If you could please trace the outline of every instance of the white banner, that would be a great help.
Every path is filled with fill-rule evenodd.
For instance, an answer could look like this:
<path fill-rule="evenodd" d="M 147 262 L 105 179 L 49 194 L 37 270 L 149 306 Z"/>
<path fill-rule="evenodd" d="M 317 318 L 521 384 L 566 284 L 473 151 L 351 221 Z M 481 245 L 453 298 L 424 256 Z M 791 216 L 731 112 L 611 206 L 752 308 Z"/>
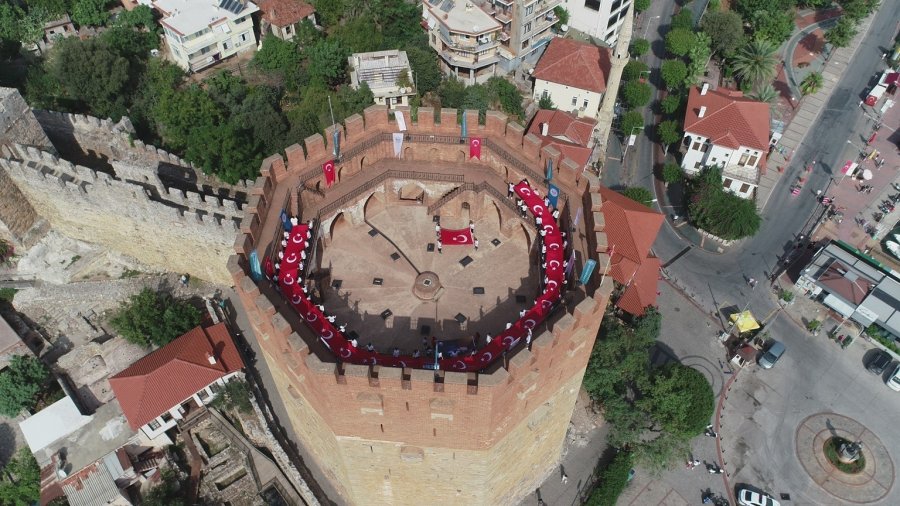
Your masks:
<path fill-rule="evenodd" d="M 401 156 L 403 140 L 403 134 L 398 132 L 393 134 L 393 141 L 394 153 L 398 158 Z"/>
<path fill-rule="evenodd" d="M 407 130 L 407 126 L 406 125 L 404 116 L 402 111 L 396 111 L 395 113 L 395 117 L 400 131 L 402 132 Z"/>

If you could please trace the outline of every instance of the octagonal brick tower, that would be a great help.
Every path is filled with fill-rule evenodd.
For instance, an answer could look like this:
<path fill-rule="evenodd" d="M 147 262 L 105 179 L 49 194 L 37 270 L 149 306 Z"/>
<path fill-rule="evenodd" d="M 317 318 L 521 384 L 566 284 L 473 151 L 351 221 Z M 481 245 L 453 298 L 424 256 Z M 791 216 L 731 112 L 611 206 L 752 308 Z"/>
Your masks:
<path fill-rule="evenodd" d="M 419 108 L 415 122 L 403 107 L 407 127 L 400 157 L 396 157 L 392 134 L 400 128 L 384 106 L 373 106 L 339 126 L 341 157 L 335 162 L 336 184 L 326 189 L 321 165 L 333 157 L 332 130 L 305 139 L 305 149 L 297 144 L 286 149 L 286 160 L 278 155 L 266 159 L 250 196 L 245 217 L 228 268 L 286 408 L 298 440 L 348 504 L 513 504 L 534 490 L 557 467 L 582 377 L 612 289 L 612 280 L 603 272 L 609 263 L 597 180 L 568 161 L 559 162 L 560 155 L 500 112 L 488 111 L 485 124 L 479 126 L 477 112 L 467 112 L 468 135 L 482 140 L 481 160 L 469 157 L 468 144 L 461 139 L 456 110 Z M 265 280 L 254 282 L 250 275 L 250 254 L 256 250 L 260 258 L 272 252 L 273 238 L 281 238 L 279 214 L 283 207 L 306 220 L 318 217 L 322 262 L 328 255 L 328 223 L 339 211 L 359 221 L 364 219 L 359 201 L 374 192 L 382 192 L 386 205 L 401 204 L 389 178 L 414 178 L 413 172 L 389 170 L 422 168 L 432 162 L 453 162 L 466 179 L 450 192 L 426 192 L 419 203 L 448 216 L 461 210 L 455 195 L 465 195 L 473 217 L 488 212 L 487 200 L 506 198 L 506 181 L 517 182 L 526 177 L 546 193 L 545 173 L 549 158 L 553 168 L 553 182 L 566 196 L 559 204 L 575 250 L 575 277 L 589 258 L 597 261 L 597 270 L 586 286 L 572 282 L 559 308 L 535 332 L 531 350 L 522 343 L 481 373 L 392 368 L 339 363 Z M 526 219 L 511 218 L 501 221 L 500 238 L 522 233 Z"/>

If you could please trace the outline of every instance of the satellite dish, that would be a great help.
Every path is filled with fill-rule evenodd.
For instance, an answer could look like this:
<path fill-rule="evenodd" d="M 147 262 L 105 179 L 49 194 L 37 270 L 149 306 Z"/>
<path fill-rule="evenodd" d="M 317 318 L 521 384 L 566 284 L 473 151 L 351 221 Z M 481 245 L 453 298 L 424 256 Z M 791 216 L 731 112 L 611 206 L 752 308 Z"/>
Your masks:
<path fill-rule="evenodd" d="M 560 26 L 560 31 L 564 33 L 567 32 L 568 28 L 569 28 L 568 25 L 564 24 L 563 24 L 561 25 Z"/>
<path fill-rule="evenodd" d="M 62 469 L 58 469 L 57 472 L 57 476 L 61 479 L 63 479 L 67 477 L 67 473 Z"/>

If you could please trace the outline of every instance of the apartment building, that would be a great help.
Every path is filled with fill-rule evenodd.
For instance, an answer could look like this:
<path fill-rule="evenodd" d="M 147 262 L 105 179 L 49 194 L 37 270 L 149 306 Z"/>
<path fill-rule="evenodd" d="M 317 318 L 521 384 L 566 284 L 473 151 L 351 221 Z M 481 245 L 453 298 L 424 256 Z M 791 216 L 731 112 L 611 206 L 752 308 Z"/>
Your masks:
<path fill-rule="evenodd" d="M 387 50 L 378 52 L 356 53 L 348 58 L 351 81 L 351 86 L 355 91 L 364 81 L 372 92 L 376 105 L 386 105 L 391 109 L 398 105 L 409 105 L 409 101 L 416 93 L 414 86 L 414 77 L 405 51 L 393 50 Z"/>
<path fill-rule="evenodd" d="M 588 35 L 602 40 L 611 46 L 615 44 L 618 38 L 619 30 L 626 16 L 632 0 L 563 0 L 562 5 L 569 13 L 569 26 Z"/>
<path fill-rule="evenodd" d="M 193 0 L 155 0 L 152 4 L 162 15 L 160 22 L 164 29 L 168 50 L 173 61 L 188 72 L 196 72 L 238 53 L 246 51 L 255 51 L 257 44 L 252 15 L 260 10 L 255 4 L 246 0 L 220 0 L 216 2 L 208 2 Z"/>
<path fill-rule="evenodd" d="M 506 74 L 526 65 L 534 65 L 545 46 L 555 36 L 551 29 L 558 20 L 553 10 L 562 0 L 423 0 L 423 26 L 429 34 L 429 44 L 441 57 L 444 72 L 462 78 L 467 84 L 482 83 L 492 76 Z"/>

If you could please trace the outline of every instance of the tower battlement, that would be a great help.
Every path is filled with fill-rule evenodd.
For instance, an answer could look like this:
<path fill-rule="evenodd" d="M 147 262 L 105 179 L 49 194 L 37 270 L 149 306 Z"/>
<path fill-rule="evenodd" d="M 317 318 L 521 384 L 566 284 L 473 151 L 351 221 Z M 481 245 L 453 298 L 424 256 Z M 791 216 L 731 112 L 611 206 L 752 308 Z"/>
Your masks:
<path fill-rule="evenodd" d="M 287 148 L 284 156 L 274 155 L 262 161 L 261 174 L 252 187 L 228 269 L 300 441 L 332 483 L 351 504 L 418 504 L 424 499 L 431 503 L 512 504 L 531 491 L 556 467 L 581 380 L 613 286 L 603 270 L 609 265 L 598 179 L 567 162 L 557 166 L 560 154 L 554 149 L 540 147 L 540 141 L 502 113 L 490 110 L 481 125 L 476 111 L 465 112 L 469 138 L 482 139 L 481 160 L 469 157 L 469 141 L 461 138 L 456 109 L 419 108 L 415 122 L 402 107 L 406 126 L 399 158 L 394 153 L 393 133 L 399 130 L 396 118 L 384 106 L 372 106 L 338 126 L 340 155 L 335 161 L 336 184 L 326 189 L 322 165 L 334 158 L 333 129 Z M 586 287 L 573 287 L 560 311 L 536 330 L 531 349 L 522 345 L 479 373 L 341 364 L 299 320 L 277 292 L 250 279 L 250 253 L 267 254 L 280 209 L 325 221 L 353 205 L 354 188 L 390 192 L 396 185 L 371 186 L 372 178 L 396 159 L 409 162 L 448 162 L 464 167 L 466 174 L 489 174 L 499 182 L 526 179 L 541 185 L 550 159 L 554 182 L 566 196 L 560 203 L 568 215 L 580 214 L 578 261 L 597 260 L 599 270 Z M 328 212 L 311 215 L 304 209 L 303 190 L 315 190 Z M 439 198 L 425 195 L 424 206 Z"/>

